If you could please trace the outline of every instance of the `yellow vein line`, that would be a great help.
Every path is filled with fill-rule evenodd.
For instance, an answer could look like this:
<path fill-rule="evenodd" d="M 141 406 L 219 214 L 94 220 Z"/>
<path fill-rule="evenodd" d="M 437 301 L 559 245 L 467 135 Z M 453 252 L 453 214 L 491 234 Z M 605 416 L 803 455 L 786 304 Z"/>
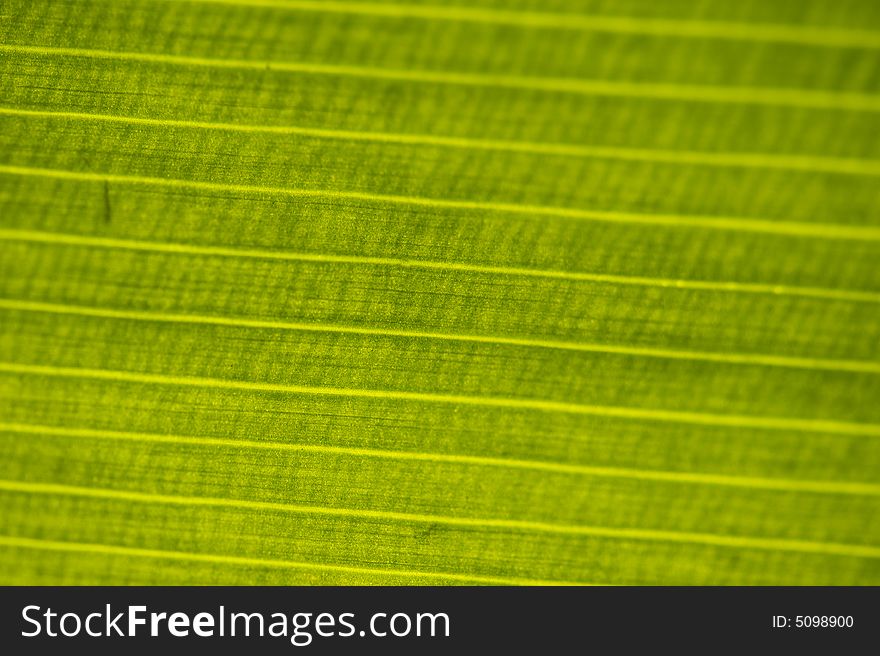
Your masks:
<path fill-rule="evenodd" d="M 212 130 L 254 134 L 270 134 L 389 144 L 426 146 L 585 158 L 610 159 L 639 162 L 655 162 L 679 165 L 696 165 L 735 168 L 756 168 L 802 172 L 813 172 L 868 176 L 880 176 L 880 161 L 867 159 L 827 157 L 808 155 L 781 155 L 765 153 L 720 153 L 693 151 L 574 145 L 569 144 L 465 138 L 428 135 L 285 126 L 255 125 L 136 117 L 79 112 L 36 110 L 0 107 L 0 115 L 94 121 L 154 127 Z"/>
<path fill-rule="evenodd" d="M 819 27 L 800 25 L 671 19 L 627 16 L 612 16 L 520 11 L 471 7 L 365 2 L 349 2 L 330 0 L 184 0 L 192 3 L 282 9 L 288 10 L 394 18 L 409 18 L 509 26 L 531 29 L 552 29 L 572 31 L 589 31 L 654 36 L 797 44 L 810 46 L 873 49 L 880 48 L 880 32 L 847 28 Z"/>
<path fill-rule="evenodd" d="M 535 399 L 460 395 L 392 390 L 322 387 L 211 378 L 170 375 L 90 368 L 80 368 L 0 362 L 0 371 L 13 374 L 50 376 L 68 378 L 88 378 L 118 382 L 280 393 L 313 396 L 374 399 L 473 406 L 619 418 L 699 425 L 828 433 L 847 435 L 880 436 L 880 425 L 829 420 L 754 416 L 570 403 Z"/>
<path fill-rule="evenodd" d="M 65 542 L 0 535 L 0 546 L 29 549 L 164 560 L 178 560 L 235 566 L 332 572 L 377 577 L 395 577 L 436 581 L 452 581 L 475 584 L 496 585 L 556 586 L 563 585 L 593 585 L 588 583 L 470 575 L 427 571 L 372 568 L 344 565 L 339 565 L 237 556 L 161 550 L 92 543 Z"/>
<path fill-rule="evenodd" d="M 445 71 L 391 69 L 362 66 L 211 58 L 153 53 L 115 51 L 94 49 L 1 44 L 0 52 L 122 61 L 244 70 L 267 71 L 348 77 L 426 84 L 439 84 L 598 96 L 729 104 L 745 104 L 869 112 L 880 112 L 880 95 L 861 93 L 785 88 L 739 87 L 637 82 L 469 73 Z"/>
<path fill-rule="evenodd" d="M 728 364 L 763 366 L 876 374 L 880 374 L 880 362 L 791 357 L 755 354 L 721 353 L 586 343 L 509 337 L 442 333 L 317 323 L 308 323 L 203 315 L 166 313 L 115 309 L 0 298 L 0 309 L 76 316 L 152 322 L 228 326 L 228 327 L 408 338 L 438 340 L 609 354 L 690 361 L 713 362 Z"/>
<path fill-rule="evenodd" d="M 673 531 L 560 524 L 536 521 L 465 517 L 318 506 L 308 506 L 273 502 L 207 497 L 182 496 L 44 483 L 29 483 L 0 479 L 1 491 L 113 500 L 137 503 L 170 505 L 194 508 L 233 508 L 264 512 L 277 512 L 353 518 L 390 522 L 438 524 L 464 528 L 493 529 L 627 540 L 675 542 L 744 549 L 775 551 L 786 551 L 861 558 L 880 558 L 880 547 L 839 543 Z"/>
<path fill-rule="evenodd" d="M 845 239 L 868 241 L 880 241 L 880 227 L 781 221 L 733 217 L 673 215 L 601 211 L 497 202 L 464 201 L 334 190 L 311 190 L 197 181 L 188 180 L 74 171 L 10 165 L 0 165 L 0 174 L 119 184 L 160 186 L 182 189 L 195 189 L 210 192 L 227 192 L 257 195 L 281 195 L 296 198 L 332 198 L 357 202 L 400 204 L 439 209 L 470 210 L 526 215 L 551 216 L 564 219 L 647 225 L 739 231 L 810 238 Z"/>
<path fill-rule="evenodd" d="M 851 302 L 880 303 L 880 292 L 756 283 L 727 282 L 672 279 L 539 269 L 398 258 L 340 255 L 198 245 L 170 242 L 157 242 L 28 230 L 0 228 L 0 240 L 17 241 L 32 243 L 114 249 L 186 255 L 306 262 L 324 264 L 344 264 L 401 267 L 495 275 L 541 278 L 622 285 L 781 296 L 791 296 Z"/>
<path fill-rule="evenodd" d="M 0 422 L 0 431 L 13 433 L 68 438 L 77 438 L 150 443 L 244 449 L 266 450 L 281 452 L 326 454 L 357 457 L 450 464 L 467 466 L 525 470 L 557 474 L 642 480 L 680 484 L 690 484 L 776 491 L 865 496 L 880 496 L 880 484 L 856 482 L 789 479 L 708 474 L 703 473 L 592 466 L 507 458 L 365 448 L 205 437 L 49 426 Z"/>

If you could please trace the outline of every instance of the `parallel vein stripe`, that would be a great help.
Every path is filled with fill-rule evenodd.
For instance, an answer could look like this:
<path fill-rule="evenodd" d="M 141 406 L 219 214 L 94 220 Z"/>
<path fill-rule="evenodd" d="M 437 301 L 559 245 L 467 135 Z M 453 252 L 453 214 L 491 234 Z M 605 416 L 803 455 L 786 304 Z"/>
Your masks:
<path fill-rule="evenodd" d="M 508 337 L 442 333 L 326 324 L 252 319 L 246 318 L 115 309 L 0 298 L 0 310 L 47 313 L 76 316 L 152 322 L 227 326 L 244 328 L 410 338 L 439 340 L 598 353 L 679 360 L 713 362 L 729 364 L 781 367 L 811 370 L 840 371 L 858 373 L 880 374 L 880 362 L 793 357 L 758 354 L 718 353 L 669 349 Z"/>
<path fill-rule="evenodd" d="M 599 416 L 686 424 L 826 433 L 872 437 L 880 437 L 880 425 L 831 420 L 790 418 L 724 414 L 644 408 L 582 404 L 535 399 L 460 395 L 393 390 L 321 387 L 213 378 L 169 375 L 114 370 L 0 362 L 0 372 L 23 375 L 37 375 L 70 378 L 88 378 L 118 382 L 281 393 L 298 395 L 372 399 L 489 407 L 555 413 Z"/>
<path fill-rule="evenodd" d="M 378 577 L 395 577 L 409 579 L 424 579 L 434 581 L 454 581 L 467 583 L 493 585 L 591 585 L 588 583 L 485 576 L 428 571 L 372 568 L 324 563 L 303 562 L 240 556 L 162 550 L 102 544 L 66 542 L 5 535 L 0 535 L 0 546 L 27 549 L 165 560 L 177 560 L 234 566 L 333 572 Z"/>
<path fill-rule="evenodd" d="M 119 184 L 161 186 L 172 188 L 193 189 L 211 192 L 226 192 L 257 195 L 280 195 L 297 198 L 331 198 L 359 202 L 399 204 L 421 207 L 461 210 L 475 210 L 524 215 L 551 216 L 565 219 L 602 222 L 749 232 L 784 235 L 797 237 L 871 241 L 880 241 L 880 226 L 867 226 L 779 221 L 736 217 L 650 214 L 590 210 L 496 202 L 452 200 L 346 191 L 303 189 L 222 183 L 189 180 L 75 171 L 11 165 L 0 165 L 0 174 Z"/>
<path fill-rule="evenodd" d="M 789 88 L 736 87 L 542 77 L 421 70 L 408 70 L 348 65 L 337 65 L 301 62 L 284 62 L 213 58 L 155 53 L 130 52 L 93 49 L 1 44 L 0 52 L 66 57 L 73 57 L 173 65 L 295 73 L 359 78 L 430 84 L 469 86 L 583 95 L 726 104 L 742 104 L 865 112 L 880 112 L 880 95 L 863 93 Z"/>
<path fill-rule="evenodd" d="M 333 0 L 171 0 L 175 2 L 283 9 L 288 10 L 395 18 L 413 18 L 434 21 L 448 21 L 510 26 L 531 29 L 551 29 L 573 31 L 589 31 L 652 36 L 797 44 L 811 46 L 872 49 L 880 48 L 880 32 L 847 28 L 821 27 L 808 25 L 753 23 L 622 16 L 590 15 L 497 9 L 461 6 L 415 5 L 409 4 L 366 2 L 349 2 Z"/>
<path fill-rule="evenodd" d="M 198 245 L 172 242 L 158 242 L 28 230 L 0 228 L 0 240 L 34 243 L 187 255 L 288 261 L 318 263 L 400 267 L 496 275 L 541 278 L 621 285 L 767 295 L 802 297 L 851 302 L 880 303 L 880 292 L 756 283 L 670 279 L 568 271 L 536 269 L 451 262 L 394 258 L 293 252 L 277 250 Z"/>
<path fill-rule="evenodd" d="M 454 517 L 449 516 L 321 506 L 309 506 L 272 502 L 224 498 L 183 496 L 147 493 L 101 488 L 93 488 L 45 483 L 30 483 L 0 479 L 0 491 L 114 500 L 137 503 L 174 505 L 186 507 L 235 508 L 247 510 L 343 517 L 392 522 L 437 524 L 464 528 L 493 529 L 627 540 L 687 543 L 742 549 L 798 552 L 861 558 L 880 558 L 880 547 L 839 543 L 661 530 L 560 524 L 535 521 L 488 518 Z"/>
<path fill-rule="evenodd" d="M 0 432 L 69 438 L 78 438 L 163 444 L 263 450 L 280 452 L 326 454 L 370 458 L 527 470 L 558 474 L 642 480 L 668 483 L 718 486 L 775 491 L 866 496 L 880 496 L 880 484 L 843 481 L 806 480 L 712 474 L 688 472 L 593 466 L 508 458 L 323 445 L 147 433 L 0 422 Z"/>
<path fill-rule="evenodd" d="M 403 145 L 411 145 L 585 158 L 736 168 L 750 168 L 850 175 L 880 176 L 880 161 L 867 159 L 761 153 L 718 153 L 694 151 L 574 145 L 570 144 L 480 139 L 428 135 L 285 126 L 255 125 L 136 117 L 76 112 L 21 109 L 10 107 L 0 107 L 0 115 L 118 123 L 151 127 L 211 130 L 246 133 L 289 135 L 315 138 Z"/>

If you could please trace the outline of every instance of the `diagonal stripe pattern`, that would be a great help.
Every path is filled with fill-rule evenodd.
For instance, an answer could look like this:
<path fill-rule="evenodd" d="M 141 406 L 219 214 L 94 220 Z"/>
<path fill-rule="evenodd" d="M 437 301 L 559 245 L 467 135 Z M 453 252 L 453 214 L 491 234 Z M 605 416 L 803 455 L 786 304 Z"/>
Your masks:
<path fill-rule="evenodd" d="M 0 583 L 589 585 L 644 584 L 848 585 L 880 583 L 880 409 L 880 186 L 880 87 L 880 9 L 869 2 L 705 4 L 693 9 L 623 0 L 614 9 L 592 0 L 477 0 L 466 4 L 380 0 L 85 0 L 75 3 L 9 1 L 0 10 L 0 547 Z"/>

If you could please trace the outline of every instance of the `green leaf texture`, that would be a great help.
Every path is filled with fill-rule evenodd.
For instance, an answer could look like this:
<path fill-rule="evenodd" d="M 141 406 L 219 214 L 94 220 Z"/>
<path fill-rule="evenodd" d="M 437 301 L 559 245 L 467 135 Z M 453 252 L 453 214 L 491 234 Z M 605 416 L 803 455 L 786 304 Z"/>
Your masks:
<path fill-rule="evenodd" d="M 0 584 L 880 584 L 880 3 L 867 0 L 430 0 L 2 0 L 0 21 Z"/>

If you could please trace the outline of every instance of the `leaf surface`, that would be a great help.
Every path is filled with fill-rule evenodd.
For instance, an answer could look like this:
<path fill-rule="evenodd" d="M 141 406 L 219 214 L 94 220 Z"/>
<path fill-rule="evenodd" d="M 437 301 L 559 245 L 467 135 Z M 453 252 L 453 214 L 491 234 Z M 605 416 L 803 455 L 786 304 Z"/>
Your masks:
<path fill-rule="evenodd" d="M 630 0 L 484 0 L 456 3 L 275 0 L 5 0 L 0 5 L 0 578 L 4 584 L 880 584 L 880 5 L 855 0 L 700 4 Z"/>

